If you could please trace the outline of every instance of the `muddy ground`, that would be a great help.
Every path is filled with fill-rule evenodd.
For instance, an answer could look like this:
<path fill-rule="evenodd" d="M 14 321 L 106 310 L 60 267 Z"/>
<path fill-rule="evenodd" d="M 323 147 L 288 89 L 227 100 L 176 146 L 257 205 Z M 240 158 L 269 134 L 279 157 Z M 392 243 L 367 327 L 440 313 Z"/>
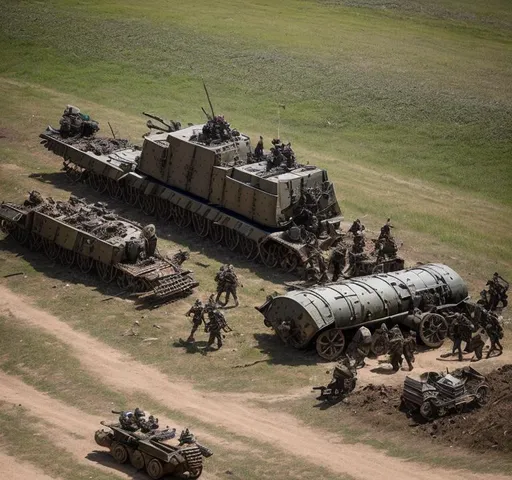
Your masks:
<path fill-rule="evenodd" d="M 387 429 L 403 431 L 404 428 L 409 428 L 414 435 L 431 438 L 433 442 L 442 442 L 450 445 L 469 448 L 473 450 L 482 451 L 492 450 L 504 452 L 512 452 L 512 365 L 507 364 L 491 372 L 487 377 L 490 388 L 490 399 L 488 405 L 482 408 L 466 409 L 460 414 L 449 414 L 432 422 L 426 422 L 419 416 L 401 409 L 401 386 L 390 386 L 369 384 L 356 391 L 340 405 L 340 409 L 349 409 L 362 420 Z"/>

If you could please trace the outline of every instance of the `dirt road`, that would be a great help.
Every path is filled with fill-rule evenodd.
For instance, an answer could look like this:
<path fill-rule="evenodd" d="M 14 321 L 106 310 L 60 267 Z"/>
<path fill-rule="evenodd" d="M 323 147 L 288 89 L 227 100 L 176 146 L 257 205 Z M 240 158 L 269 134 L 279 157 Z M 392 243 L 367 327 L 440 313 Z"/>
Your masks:
<path fill-rule="evenodd" d="M 227 430 L 247 437 L 249 442 L 252 438 L 274 445 L 278 445 L 288 454 L 298 455 L 314 464 L 325 467 L 338 474 L 347 474 L 359 479 L 390 478 L 397 480 L 443 480 L 447 475 L 446 471 L 419 464 L 412 466 L 410 462 L 390 457 L 366 445 L 344 443 L 342 438 L 303 426 L 298 420 L 289 415 L 270 412 L 226 395 L 198 392 L 187 382 L 171 380 L 155 368 L 143 365 L 85 333 L 74 331 L 69 325 L 55 317 L 31 305 L 30 300 L 16 295 L 3 286 L 0 286 L 0 312 L 10 313 L 19 320 L 47 331 L 69 346 L 82 363 L 98 380 L 121 391 L 132 390 L 133 378 L 138 378 L 138 389 L 167 407 L 185 412 L 214 427 L 220 426 Z M 451 479 L 492 479 L 507 478 L 497 475 L 474 475 L 464 471 L 449 471 Z M 154 385 L 160 385 L 155 392 Z"/>
<path fill-rule="evenodd" d="M 16 458 L 2 453 L 0 453 L 0 466 L 2 478 L 10 480 L 58 480 L 60 479 L 50 477 L 39 472 L 36 468 L 29 464 L 21 462 Z"/>

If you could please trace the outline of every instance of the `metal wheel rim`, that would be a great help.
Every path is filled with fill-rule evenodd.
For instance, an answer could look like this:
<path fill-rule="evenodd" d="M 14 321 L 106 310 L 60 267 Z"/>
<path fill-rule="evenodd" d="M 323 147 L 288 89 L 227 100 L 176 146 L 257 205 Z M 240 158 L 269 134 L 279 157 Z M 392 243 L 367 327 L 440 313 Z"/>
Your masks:
<path fill-rule="evenodd" d="M 40 251 L 43 245 L 43 241 L 42 237 L 37 234 L 33 233 L 31 233 L 30 240 L 30 248 L 35 251 Z"/>
<path fill-rule="evenodd" d="M 226 246 L 227 246 L 229 250 L 234 251 L 238 248 L 240 242 L 240 238 L 239 234 L 235 230 L 229 229 L 225 226 L 226 230 L 224 235 Z"/>
<path fill-rule="evenodd" d="M 251 260 L 258 254 L 257 249 L 257 245 L 255 241 L 250 239 L 246 237 L 242 237 L 241 241 L 242 245 L 241 246 L 243 255 L 249 260 Z"/>
<path fill-rule="evenodd" d="M 299 260 L 297 256 L 294 252 L 288 251 L 289 252 L 285 252 L 281 260 L 280 265 L 283 270 L 288 273 L 290 273 L 296 270 L 298 266 L 299 262 Z"/>
<path fill-rule="evenodd" d="M 92 258 L 86 257 L 82 255 L 78 255 L 77 258 L 77 263 L 79 267 L 79 268 L 83 273 L 87 273 L 90 272 L 94 264 L 94 262 Z"/>
<path fill-rule="evenodd" d="M 429 347 L 434 348 L 441 346 L 448 333 L 448 326 L 446 320 L 441 315 L 435 314 L 427 314 L 422 320 L 419 328 L 420 337 L 424 344 Z"/>
<path fill-rule="evenodd" d="M 126 449 L 122 444 L 116 443 L 112 448 L 112 455 L 115 460 L 119 463 L 121 464 L 125 463 L 128 459 L 128 453 Z"/>
<path fill-rule="evenodd" d="M 75 252 L 72 250 L 63 249 L 62 252 L 61 259 L 62 263 L 66 266 L 70 266 L 74 264 L 75 258 Z"/>
<path fill-rule="evenodd" d="M 12 234 L 18 243 L 22 245 L 26 244 L 30 237 L 30 233 L 29 231 L 18 226 L 16 226 L 13 231 Z"/>
<path fill-rule="evenodd" d="M 170 214 L 170 206 L 168 201 L 160 198 L 158 198 L 156 204 L 156 212 L 157 218 L 164 220 L 168 219 L 168 218 Z"/>
<path fill-rule="evenodd" d="M 156 199 L 155 197 L 151 195 L 146 195 L 148 196 L 142 196 L 142 210 L 146 215 L 150 216 L 154 215 L 154 214 L 156 210 Z"/>
<path fill-rule="evenodd" d="M 317 353 L 323 358 L 327 360 L 332 361 L 339 357 L 342 353 L 345 346 L 345 338 L 343 332 L 339 329 L 334 328 L 321 333 L 317 338 L 316 345 Z"/>
<path fill-rule="evenodd" d="M 138 205 L 139 201 L 139 191 L 135 189 L 136 188 L 130 186 L 129 189 L 130 194 L 128 203 L 132 206 L 136 207 Z"/>
<path fill-rule="evenodd" d="M 109 178 L 107 182 L 108 192 L 111 198 L 116 199 L 121 199 L 123 195 L 123 191 L 120 186 L 118 182 L 110 178 Z"/>
<path fill-rule="evenodd" d="M 176 206 L 174 214 L 175 221 L 178 226 L 182 228 L 186 228 L 187 227 L 191 224 L 192 220 L 192 218 L 190 212 L 181 207 L 177 206 Z"/>
<path fill-rule="evenodd" d="M 45 253 L 50 260 L 55 261 L 60 255 L 60 247 L 55 244 L 55 243 L 50 241 L 46 239 L 43 239 L 43 246 Z"/>
<path fill-rule="evenodd" d="M 98 261 L 96 263 L 96 268 L 99 275 L 103 282 L 107 283 L 107 284 L 112 282 L 115 278 L 117 273 L 117 269 L 113 266 L 104 264 Z"/>
<path fill-rule="evenodd" d="M 195 233 L 201 237 L 207 237 L 209 232 L 209 223 L 210 223 L 208 219 L 197 214 L 193 214 L 192 219 L 192 223 Z"/>
<path fill-rule="evenodd" d="M 144 463 L 144 458 L 142 454 L 139 450 L 135 450 L 132 454 L 130 460 L 132 466 L 138 470 L 144 468 L 145 462 Z"/>
<path fill-rule="evenodd" d="M 210 236 L 213 241 L 218 244 L 222 242 L 224 233 L 224 230 L 222 226 L 214 223 L 212 223 L 210 230 Z"/>
<path fill-rule="evenodd" d="M 269 241 L 260 245 L 260 254 L 264 264 L 268 267 L 271 268 L 275 268 L 279 261 L 279 256 L 278 254 L 279 246 L 273 242 Z"/>
<path fill-rule="evenodd" d="M 146 468 L 148 474 L 152 479 L 157 480 L 163 475 L 163 468 L 159 460 L 153 458 L 148 464 Z"/>

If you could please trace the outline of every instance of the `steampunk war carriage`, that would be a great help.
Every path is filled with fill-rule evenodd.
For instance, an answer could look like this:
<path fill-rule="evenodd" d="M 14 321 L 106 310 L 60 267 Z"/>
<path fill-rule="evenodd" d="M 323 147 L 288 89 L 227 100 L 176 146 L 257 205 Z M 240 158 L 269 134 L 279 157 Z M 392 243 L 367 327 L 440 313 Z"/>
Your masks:
<path fill-rule="evenodd" d="M 377 274 L 295 291 L 269 298 L 258 310 L 263 314 L 265 325 L 274 329 L 284 342 L 298 349 L 306 348 L 314 344 L 319 355 L 324 359 L 332 361 L 341 356 L 347 344 L 346 337 L 363 325 L 373 329 L 386 322 L 403 325 L 416 331 L 421 342 L 432 348 L 440 347 L 447 335 L 449 328 L 449 313 L 467 308 L 466 301 L 468 295 L 467 286 L 459 275 L 449 267 L 439 264 L 429 264 L 397 272 Z"/>
<path fill-rule="evenodd" d="M 464 367 L 451 373 L 441 374 L 434 372 L 428 372 L 421 375 L 419 379 L 408 376 L 405 378 L 402 396 L 402 401 L 405 408 L 414 411 L 419 411 L 420 415 L 427 420 L 432 420 L 438 417 L 443 416 L 452 411 L 462 410 L 466 405 L 482 407 L 487 404 L 489 395 L 489 387 L 484 376 L 479 373 L 471 367 Z"/>
<path fill-rule="evenodd" d="M 95 440 L 98 445 L 108 448 L 114 459 L 120 464 L 129 463 L 138 470 L 145 470 L 150 478 L 157 480 L 169 475 L 183 478 L 196 479 L 201 476 L 203 469 L 203 457 L 208 457 L 213 454 L 209 449 L 193 441 L 185 443 L 173 444 L 169 441 L 174 437 L 174 433 L 166 430 L 159 430 L 149 433 L 144 433 L 125 430 L 118 424 L 101 423 L 110 429 L 107 431 L 102 429 L 95 432 Z"/>
<path fill-rule="evenodd" d="M 169 299 L 175 296 L 189 294 L 198 284 L 189 272 L 180 266 L 189 257 L 187 252 L 179 252 L 171 258 L 165 258 L 160 255 L 156 247 L 157 237 L 152 225 L 144 227 L 121 217 L 106 209 L 104 204 L 87 204 L 73 196 L 66 202 L 46 200 L 37 192 L 32 192 L 24 204 L 4 203 L 0 204 L 0 227 L 17 241 L 35 251 L 43 250 L 50 259 L 68 266 L 75 265 L 84 273 L 95 270 L 101 279 L 106 283 L 116 281 L 121 288 L 138 293 L 148 301 L 157 301 Z"/>
<path fill-rule="evenodd" d="M 40 136 L 45 147 L 64 159 L 64 170 L 75 180 L 84 181 L 97 191 L 107 193 L 161 219 L 175 222 L 180 228 L 191 227 L 199 237 L 209 237 L 214 243 L 223 244 L 233 251 L 238 251 L 251 260 L 259 259 L 270 268 L 280 267 L 289 272 L 303 266 L 311 254 L 312 247 L 327 251 L 340 237 L 339 225 L 342 217 L 333 186 L 325 170 L 309 165 L 298 164 L 290 146 L 275 142 L 271 153 L 252 151 L 249 137 L 231 128 L 222 117 L 210 117 L 207 123 L 182 128 L 178 122 L 166 121 L 151 115 L 163 124 L 159 126 L 149 121 L 150 132 L 145 135 L 142 147 L 132 146 L 122 142 L 112 143 L 108 139 L 72 137 L 64 139 L 59 131 L 50 127 Z M 107 143 L 108 147 L 98 151 L 97 142 Z"/>

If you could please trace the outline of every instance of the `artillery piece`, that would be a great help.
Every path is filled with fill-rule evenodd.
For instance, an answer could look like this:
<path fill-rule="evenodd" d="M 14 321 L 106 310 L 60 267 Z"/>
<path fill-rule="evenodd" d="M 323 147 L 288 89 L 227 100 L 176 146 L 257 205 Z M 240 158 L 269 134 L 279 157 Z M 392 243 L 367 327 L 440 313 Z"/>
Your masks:
<path fill-rule="evenodd" d="M 397 272 L 376 274 L 291 292 L 273 297 L 269 297 L 263 305 L 257 308 L 264 316 L 264 325 L 274 329 L 284 342 L 300 350 L 314 344 L 318 353 L 323 359 L 333 361 L 340 357 L 346 346 L 346 335 L 356 331 L 362 325 L 373 328 L 385 322 L 401 324 L 418 332 L 419 339 L 427 346 L 435 348 L 442 344 L 448 333 L 448 314 L 455 311 L 467 309 L 467 286 L 459 275 L 449 267 L 439 264 L 428 264 Z"/>
<path fill-rule="evenodd" d="M 179 252 L 171 258 L 164 258 L 156 251 L 157 238 L 152 224 L 144 227 L 121 217 L 108 210 L 103 203 L 88 204 L 73 196 L 66 202 L 45 199 L 37 192 L 31 192 L 29 199 L 21 205 L 13 203 L 1 203 L 0 208 L 0 228 L 20 243 L 36 251 L 43 250 L 51 260 L 58 261 L 68 266 L 76 264 L 81 271 L 85 273 L 95 270 L 105 283 L 116 281 L 121 288 L 138 293 L 144 299 L 152 302 L 166 300 L 179 295 L 189 294 L 199 283 L 192 278 L 191 271 L 182 269 L 181 265 L 188 257 L 188 252 Z"/>
<path fill-rule="evenodd" d="M 183 478 L 196 479 L 201 476 L 203 469 L 203 457 L 210 457 L 213 453 L 207 448 L 197 443 L 192 435 L 188 434 L 186 441 L 181 441 L 177 444 L 173 445 L 169 443 L 174 437 L 175 430 L 158 430 L 148 433 L 142 433 L 138 431 L 129 431 L 121 428 L 120 424 L 109 424 L 102 422 L 100 423 L 110 430 L 97 430 L 95 434 L 95 440 L 98 445 L 108 448 L 112 456 L 118 463 L 123 464 L 129 462 L 138 470 L 145 469 L 150 478 L 156 480 L 160 479 L 166 475 L 180 476 Z"/>
<path fill-rule="evenodd" d="M 109 146 L 103 155 L 90 145 L 91 138 L 85 146 L 80 137 L 63 138 L 58 130 L 50 128 L 40 135 L 46 148 L 64 159 L 64 169 L 74 181 L 83 181 L 99 192 L 105 192 L 163 220 L 172 221 L 182 228 L 191 227 L 199 237 L 210 237 L 214 243 L 222 244 L 252 260 L 261 259 L 265 265 L 291 271 L 303 266 L 311 254 L 311 245 L 326 251 L 340 236 L 339 228 L 342 217 L 332 182 L 328 178 L 327 171 L 312 165 L 298 163 L 290 146 L 275 141 L 271 152 L 262 152 L 257 157 L 252 150 L 249 137 L 235 130 L 220 116 L 213 116 L 213 108 L 207 122 L 182 128 L 179 122 L 168 121 L 151 114 L 144 114 L 160 122 L 162 127 L 149 122 L 150 133 L 145 134 L 143 148 L 103 139 Z M 307 230 L 307 234 L 297 234 L 297 226 Z"/>

